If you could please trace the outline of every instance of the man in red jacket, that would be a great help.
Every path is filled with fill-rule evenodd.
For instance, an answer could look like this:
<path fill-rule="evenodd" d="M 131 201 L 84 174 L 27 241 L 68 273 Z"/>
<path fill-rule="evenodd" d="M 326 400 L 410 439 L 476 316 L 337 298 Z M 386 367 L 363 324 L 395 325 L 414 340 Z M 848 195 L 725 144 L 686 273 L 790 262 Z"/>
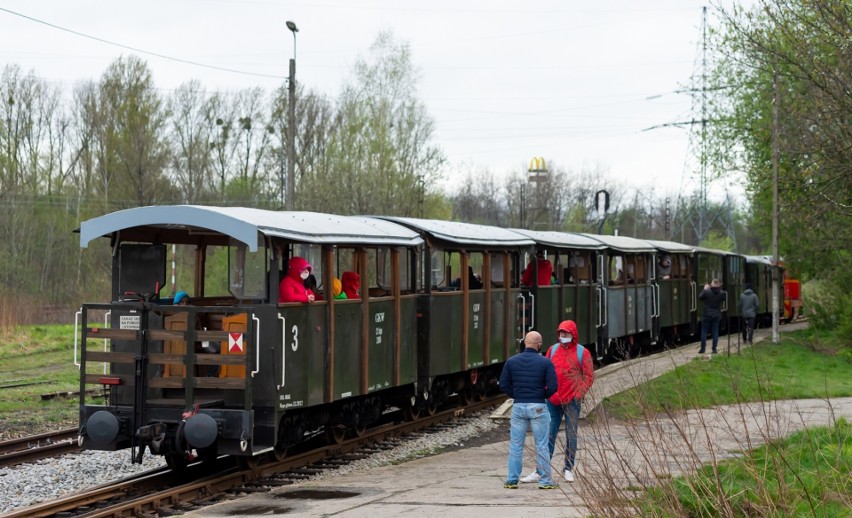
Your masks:
<path fill-rule="evenodd" d="M 558 381 L 557 392 L 546 402 L 551 416 L 548 448 L 552 459 L 559 430 L 563 417 L 566 423 L 565 427 L 566 443 L 564 450 L 565 458 L 563 475 L 566 482 L 575 482 L 574 470 L 577 446 L 577 434 L 582 398 L 592 386 L 594 379 L 593 360 L 590 352 L 577 343 L 577 327 L 575 321 L 567 320 L 558 325 L 557 332 L 559 341 L 547 351 L 547 355 L 554 365 Z M 537 482 L 541 476 L 537 471 L 522 478 L 520 482 Z"/>

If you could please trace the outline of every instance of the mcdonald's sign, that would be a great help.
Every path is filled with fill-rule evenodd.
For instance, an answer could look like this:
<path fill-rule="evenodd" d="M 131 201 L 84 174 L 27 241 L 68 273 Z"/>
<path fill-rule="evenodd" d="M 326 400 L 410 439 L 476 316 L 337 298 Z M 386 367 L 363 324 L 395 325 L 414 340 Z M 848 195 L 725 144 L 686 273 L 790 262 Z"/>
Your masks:
<path fill-rule="evenodd" d="M 547 177 L 548 171 L 546 163 L 543 157 L 533 157 L 530 162 L 528 171 L 529 173 L 529 181 L 544 181 Z"/>

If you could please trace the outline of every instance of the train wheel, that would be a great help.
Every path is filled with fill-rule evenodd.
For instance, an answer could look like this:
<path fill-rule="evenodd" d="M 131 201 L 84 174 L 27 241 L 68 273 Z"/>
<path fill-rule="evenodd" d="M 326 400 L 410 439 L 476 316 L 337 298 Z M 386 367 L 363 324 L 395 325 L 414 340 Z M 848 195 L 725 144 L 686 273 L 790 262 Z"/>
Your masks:
<path fill-rule="evenodd" d="M 433 416 L 436 414 L 437 410 L 437 405 L 435 402 L 434 398 L 430 397 L 427 401 L 426 406 L 426 412 L 428 416 Z"/>
<path fill-rule="evenodd" d="M 345 435 L 346 429 L 343 425 L 332 425 L 330 426 L 326 426 L 325 431 L 326 435 L 326 439 L 329 444 L 334 444 L 338 445 L 343 443 L 345 439 Z"/>
<path fill-rule="evenodd" d="M 404 420 L 409 421 L 413 421 L 417 420 L 420 416 L 420 408 L 415 405 L 406 405 L 403 409 Z"/>
<path fill-rule="evenodd" d="M 189 463 L 186 457 L 186 453 L 178 453 L 176 454 L 167 454 L 164 456 L 168 467 L 174 471 L 179 472 L 184 471 L 187 467 Z"/>
<path fill-rule="evenodd" d="M 359 438 L 364 436 L 366 432 L 367 428 L 366 424 L 362 421 L 360 421 L 354 426 L 353 430 L 354 436 Z"/>
<path fill-rule="evenodd" d="M 274 449 L 273 453 L 276 460 L 281 461 L 285 460 L 288 452 L 288 445 L 277 444 Z"/>

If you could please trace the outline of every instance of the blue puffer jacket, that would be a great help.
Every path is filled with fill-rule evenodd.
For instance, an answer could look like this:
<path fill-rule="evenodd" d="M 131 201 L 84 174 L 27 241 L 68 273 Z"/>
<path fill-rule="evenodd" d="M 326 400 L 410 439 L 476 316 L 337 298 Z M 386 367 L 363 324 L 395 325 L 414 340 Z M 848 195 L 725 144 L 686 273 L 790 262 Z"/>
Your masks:
<path fill-rule="evenodd" d="M 540 354 L 533 348 L 526 348 L 524 351 L 512 357 L 506 362 L 501 375 L 499 384 L 501 391 L 513 398 L 516 403 L 543 403 L 554 394 L 557 388 L 557 379 L 554 367 L 551 361 Z"/>

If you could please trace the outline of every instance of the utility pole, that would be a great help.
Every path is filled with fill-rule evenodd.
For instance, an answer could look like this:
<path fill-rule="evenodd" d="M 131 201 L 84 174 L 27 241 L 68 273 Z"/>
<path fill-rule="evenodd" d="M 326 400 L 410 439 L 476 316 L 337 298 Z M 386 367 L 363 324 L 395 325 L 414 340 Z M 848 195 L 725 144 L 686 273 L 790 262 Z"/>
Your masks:
<path fill-rule="evenodd" d="M 779 104 L 777 73 L 774 60 L 772 74 L 773 87 L 772 114 L 772 182 L 772 251 L 773 255 L 772 274 L 772 343 L 780 344 L 779 325 L 779 291 L 780 287 L 779 274 L 778 223 L 778 125 L 778 102 Z"/>
<path fill-rule="evenodd" d="M 289 60 L 288 95 L 287 150 L 287 185 L 286 208 L 289 212 L 295 210 L 295 119 L 296 63 L 295 59 L 296 53 L 296 34 L 299 30 L 293 21 L 287 21 L 286 24 L 289 30 L 293 33 L 294 43 L 294 57 Z"/>

